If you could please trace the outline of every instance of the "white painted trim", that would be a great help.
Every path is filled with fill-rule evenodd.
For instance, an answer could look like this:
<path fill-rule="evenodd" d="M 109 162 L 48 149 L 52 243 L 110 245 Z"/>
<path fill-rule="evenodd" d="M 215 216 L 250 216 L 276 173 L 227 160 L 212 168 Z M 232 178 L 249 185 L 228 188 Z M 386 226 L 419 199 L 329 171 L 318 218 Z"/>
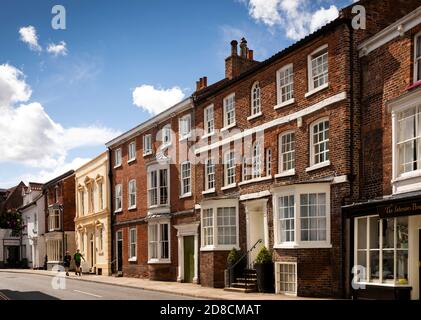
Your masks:
<path fill-rule="evenodd" d="M 236 121 L 231 124 L 220 129 L 220 132 L 224 132 L 236 126 Z"/>
<path fill-rule="evenodd" d="M 252 115 L 248 117 L 247 118 L 248 122 L 249 121 L 262 116 L 263 114 L 261 111 L 256 114 Z"/>
<path fill-rule="evenodd" d="M 330 166 L 331 164 L 329 160 L 328 161 L 324 161 L 324 162 L 313 165 L 305 169 L 306 172 L 310 172 L 316 170 L 326 167 Z"/>
<path fill-rule="evenodd" d="M 216 189 L 214 188 L 209 189 L 204 191 L 202 191 L 202 195 L 214 193 L 216 192 Z"/>
<path fill-rule="evenodd" d="M 201 205 L 199 204 L 195 204 L 194 209 L 199 210 L 201 209 Z"/>
<path fill-rule="evenodd" d="M 329 82 L 322 85 L 315 89 L 313 89 L 310 91 L 309 91 L 305 94 L 305 98 L 307 98 L 313 95 L 318 92 L 323 90 L 329 87 L 329 83 Z"/>
<path fill-rule="evenodd" d="M 306 172 L 307 172 L 319 169 L 323 167 L 328 166 L 330 165 L 330 161 L 328 160 L 321 163 L 314 164 L 314 136 L 313 131 L 315 126 L 323 122 L 329 122 L 329 134 L 327 140 L 330 145 L 330 121 L 329 117 L 326 116 L 318 119 L 311 123 L 309 133 L 310 151 L 309 153 L 310 157 L 309 161 L 310 167 L 306 168 Z M 330 153 L 330 149 L 329 148 L 328 154 Z"/>
<path fill-rule="evenodd" d="M 275 175 L 275 178 L 281 178 L 286 177 L 293 176 L 297 173 L 295 173 L 295 169 L 290 169 L 292 170 L 289 170 L 279 173 Z"/>
<path fill-rule="evenodd" d="M 248 184 L 260 182 L 270 180 L 273 178 L 271 174 L 270 176 L 266 176 L 252 179 L 244 181 L 238 183 L 238 186 L 246 185 Z"/>
<path fill-rule="evenodd" d="M 222 187 L 221 188 L 222 191 L 225 190 L 231 189 L 237 187 L 237 183 L 233 183 L 235 184 L 232 184 Z"/>
<path fill-rule="evenodd" d="M 326 84 L 323 85 L 316 88 L 313 87 L 313 77 L 311 64 L 313 56 L 328 48 L 328 44 L 325 44 L 315 50 L 307 56 L 307 71 L 308 91 L 305 95 L 306 98 L 317 92 L 326 88 Z M 328 73 L 329 71 L 329 62 L 328 64 Z M 329 79 L 327 84 L 328 86 L 329 81 Z M 329 59 L 329 55 L 328 53 L 328 57 Z"/>
<path fill-rule="evenodd" d="M 387 43 L 388 42 L 400 36 L 421 23 L 421 7 L 418 8 L 381 31 L 365 41 L 357 47 L 360 52 L 359 55 L 361 57 L 366 55 Z"/>
<path fill-rule="evenodd" d="M 292 262 L 276 261 L 275 264 L 275 293 L 278 294 L 282 294 L 292 296 L 296 296 L 298 291 L 298 267 L 297 262 Z M 281 265 L 294 265 L 295 267 L 295 291 L 294 293 L 282 292 L 281 293 L 279 285 L 280 281 L 279 276 L 280 270 L 279 270 Z"/>
<path fill-rule="evenodd" d="M 279 109 L 283 107 L 285 107 L 294 103 L 295 103 L 295 98 L 293 98 L 291 99 L 286 101 L 278 104 L 275 106 L 274 107 L 275 110 Z"/>
<path fill-rule="evenodd" d="M 178 243 L 178 272 L 177 281 L 180 282 L 184 281 L 184 236 L 194 236 L 194 272 L 193 283 L 198 283 L 198 263 L 199 259 L 198 255 L 199 243 L 199 228 L 200 222 L 186 224 L 178 225 L 174 225 L 174 227 L 177 231 Z"/>
<path fill-rule="evenodd" d="M 195 151 L 196 155 L 222 146 L 230 143 L 234 141 L 242 139 L 248 136 L 265 130 L 274 127 L 294 121 L 301 117 L 311 114 L 320 110 L 328 106 L 341 101 L 345 100 L 347 96 L 345 91 L 325 99 L 311 106 L 299 111 L 273 120 L 249 129 L 247 129 L 242 132 L 233 135 L 229 137 L 212 144 L 197 148 Z"/>
<path fill-rule="evenodd" d="M 338 176 L 334 177 L 333 182 L 332 180 L 332 184 L 336 184 L 345 183 L 349 181 L 347 175 L 341 175 L 343 176 Z"/>
<path fill-rule="evenodd" d="M 213 124 L 213 128 L 212 132 L 208 133 L 205 133 L 202 137 L 202 139 L 204 139 L 211 136 L 215 134 L 215 122 L 214 109 L 214 105 L 212 104 L 204 108 L 203 113 L 203 117 L 204 121 L 203 128 L 204 132 L 207 132 L 208 129 L 207 124 L 208 120 L 206 117 L 207 111 L 208 109 L 212 109 L 212 115 L 213 119 L 212 120 Z"/>
<path fill-rule="evenodd" d="M 293 98 L 291 99 L 283 102 L 281 101 L 282 97 L 280 87 L 280 73 L 286 70 L 287 69 L 292 68 L 293 81 L 292 82 L 293 87 L 293 91 L 295 94 L 294 87 L 294 73 L 293 62 L 282 67 L 276 71 L 276 81 L 277 89 L 276 87 L 277 99 L 277 106 L 274 107 L 274 109 L 277 109 L 287 105 L 291 104 L 296 100 Z"/>
<path fill-rule="evenodd" d="M 258 192 L 256 193 L 252 193 L 241 195 L 239 199 L 241 201 L 251 200 L 260 198 L 270 196 L 271 194 L 269 190 L 265 190 L 265 191 Z"/>
<path fill-rule="evenodd" d="M 236 120 L 236 108 L 235 93 L 231 93 L 223 98 L 223 122 L 224 128 L 220 131 L 227 130 L 235 126 Z M 234 121 L 232 124 L 228 125 L 227 126 L 226 108 L 226 100 L 233 98 Z"/>
<path fill-rule="evenodd" d="M 189 192 L 185 194 L 179 196 L 180 199 L 192 197 L 192 192 Z"/>
<path fill-rule="evenodd" d="M 217 132 L 213 131 L 210 133 L 206 134 L 202 136 L 201 135 L 201 139 L 206 139 L 215 135 L 216 133 Z"/>

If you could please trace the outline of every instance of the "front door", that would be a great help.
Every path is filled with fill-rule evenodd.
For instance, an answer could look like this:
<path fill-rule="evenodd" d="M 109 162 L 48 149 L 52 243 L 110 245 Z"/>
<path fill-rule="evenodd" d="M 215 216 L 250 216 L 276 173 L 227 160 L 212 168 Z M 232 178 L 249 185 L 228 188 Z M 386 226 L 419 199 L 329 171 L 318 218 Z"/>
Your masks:
<path fill-rule="evenodd" d="M 122 257 L 123 247 L 122 231 L 118 231 L 117 234 L 117 255 L 117 271 L 122 271 L 123 255 Z"/>
<path fill-rule="evenodd" d="M 264 245 L 264 218 L 263 207 L 262 210 L 257 210 L 249 211 L 249 221 L 248 225 L 249 227 L 248 248 L 246 249 L 250 250 L 249 268 L 253 268 L 254 263 L 260 250 Z M 261 243 L 257 243 L 260 239 Z M 255 245 L 254 249 L 250 249 Z"/>
<path fill-rule="evenodd" d="M 183 238 L 184 246 L 184 282 L 192 283 L 193 282 L 194 274 L 194 236 L 186 236 Z"/>

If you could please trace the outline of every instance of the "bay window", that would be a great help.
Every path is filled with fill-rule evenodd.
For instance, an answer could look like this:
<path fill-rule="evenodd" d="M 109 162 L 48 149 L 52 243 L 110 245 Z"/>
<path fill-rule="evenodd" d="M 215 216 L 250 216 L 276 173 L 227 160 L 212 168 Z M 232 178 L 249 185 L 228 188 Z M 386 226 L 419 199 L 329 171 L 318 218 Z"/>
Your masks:
<path fill-rule="evenodd" d="M 49 210 L 49 214 L 48 227 L 49 231 L 56 231 L 61 229 L 61 219 L 60 210 L 58 209 L 51 209 Z"/>
<path fill-rule="evenodd" d="M 290 187 L 281 187 L 274 190 L 274 200 L 275 216 L 274 220 L 275 240 L 275 247 L 281 248 L 308 247 L 331 247 L 330 240 L 330 188 L 329 184 L 316 184 L 312 185 L 298 185 Z"/>
<path fill-rule="evenodd" d="M 148 227 L 148 241 L 149 245 L 148 256 L 149 254 L 148 263 L 170 263 L 170 226 L 169 222 L 161 222 L 157 221 L 155 222 L 149 222 Z"/>
<path fill-rule="evenodd" d="M 236 118 L 235 111 L 235 94 L 230 95 L 224 99 L 223 104 L 224 115 L 223 119 L 224 123 L 224 127 L 231 127 L 235 125 L 236 121 L 235 116 Z"/>
<path fill-rule="evenodd" d="M 408 217 L 403 217 L 382 219 L 378 216 L 355 218 L 354 257 L 355 266 L 364 266 L 365 272 L 360 272 L 358 282 L 375 283 L 383 283 L 397 285 L 404 285 L 408 284 Z"/>
<path fill-rule="evenodd" d="M 202 250 L 230 250 L 234 247 L 238 247 L 238 201 L 230 200 L 219 200 L 217 201 L 210 201 L 202 206 L 201 219 L 201 228 Z"/>
<path fill-rule="evenodd" d="M 168 182 L 169 178 L 168 173 L 169 172 L 168 168 L 164 168 L 160 169 L 156 167 L 149 167 L 148 170 L 147 187 L 148 185 L 148 206 L 151 207 L 155 206 L 168 205 L 169 184 Z"/>

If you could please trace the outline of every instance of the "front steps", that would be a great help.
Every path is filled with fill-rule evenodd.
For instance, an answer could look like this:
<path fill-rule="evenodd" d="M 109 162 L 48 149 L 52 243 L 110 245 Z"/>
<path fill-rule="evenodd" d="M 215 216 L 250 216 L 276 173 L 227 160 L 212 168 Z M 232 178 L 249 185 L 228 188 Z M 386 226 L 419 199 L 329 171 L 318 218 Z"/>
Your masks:
<path fill-rule="evenodd" d="M 257 278 L 256 271 L 253 269 L 245 269 L 242 276 L 236 278 L 235 282 L 231 284 L 231 287 L 225 288 L 223 289 L 226 291 L 234 292 L 249 293 L 257 292 L 258 291 L 257 284 Z"/>

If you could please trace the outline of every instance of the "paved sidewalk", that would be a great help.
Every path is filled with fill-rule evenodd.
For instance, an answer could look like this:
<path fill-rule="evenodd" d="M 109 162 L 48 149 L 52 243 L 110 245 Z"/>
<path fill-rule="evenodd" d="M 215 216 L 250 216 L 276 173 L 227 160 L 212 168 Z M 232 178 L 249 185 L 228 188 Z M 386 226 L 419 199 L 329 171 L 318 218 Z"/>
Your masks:
<path fill-rule="evenodd" d="M 82 277 L 75 276 L 73 271 L 68 278 L 74 279 L 74 280 L 94 282 L 141 289 L 182 295 L 199 298 L 219 300 L 313 300 L 308 298 L 294 297 L 285 295 L 281 295 L 258 293 L 246 293 L 248 294 L 224 291 L 223 289 L 207 288 L 196 284 L 172 282 L 154 281 L 143 279 L 123 277 L 88 275 L 82 275 Z M 33 274 L 53 277 L 57 275 L 57 272 L 41 270 L 21 269 L 0 269 L 0 272 L 7 272 Z"/>

